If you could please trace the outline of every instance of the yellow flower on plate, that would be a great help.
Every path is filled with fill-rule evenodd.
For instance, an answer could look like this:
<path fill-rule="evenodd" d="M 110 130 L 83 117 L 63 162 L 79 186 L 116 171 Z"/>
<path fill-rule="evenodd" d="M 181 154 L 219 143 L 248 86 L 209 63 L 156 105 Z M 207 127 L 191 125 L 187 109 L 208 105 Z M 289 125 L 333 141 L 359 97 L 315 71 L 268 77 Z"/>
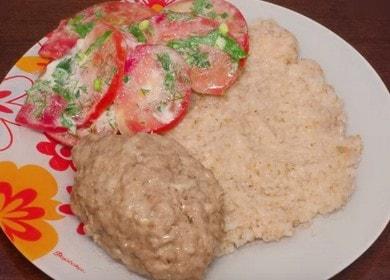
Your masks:
<path fill-rule="evenodd" d="M 48 171 L 41 167 L 36 165 L 26 165 L 19 168 L 12 162 L 0 162 L 0 226 L 10 240 L 17 248 L 22 253 L 31 261 L 36 259 L 48 253 L 54 248 L 58 241 L 58 235 L 55 229 L 46 221 L 64 218 L 55 211 L 60 202 L 53 199 L 53 196 L 57 194 L 58 189 L 57 184 L 54 178 Z"/>
<path fill-rule="evenodd" d="M 49 60 L 38 56 L 24 56 L 17 61 L 16 66 L 20 69 L 26 72 L 34 74 L 38 74 L 44 71 L 44 70 L 46 66 L 49 62 Z"/>

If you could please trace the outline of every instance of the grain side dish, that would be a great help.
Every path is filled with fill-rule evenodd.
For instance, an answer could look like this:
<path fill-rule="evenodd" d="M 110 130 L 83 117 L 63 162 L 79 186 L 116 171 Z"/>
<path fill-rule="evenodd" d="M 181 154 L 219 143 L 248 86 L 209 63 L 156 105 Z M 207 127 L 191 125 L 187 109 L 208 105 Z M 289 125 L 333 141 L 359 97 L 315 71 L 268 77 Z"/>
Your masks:
<path fill-rule="evenodd" d="M 291 236 L 298 225 L 309 222 L 318 214 L 329 213 L 344 206 L 353 191 L 355 175 L 362 148 L 360 136 L 346 136 L 345 131 L 345 115 L 342 102 L 335 93 L 333 88 L 326 83 L 325 77 L 319 65 L 315 61 L 299 58 L 297 41 L 293 35 L 273 21 L 258 21 L 250 26 L 251 49 L 245 72 L 237 83 L 224 98 L 205 98 L 194 96 L 193 105 L 186 118 L 169 134 L 183 145 L 205 166 L 211 169 L 224 190 L 225 206 L 225 227 L 226 235 L 220 248 L 220 254 L 230 253 L 236 248 L 256 239 L 267 241 L 278 240 L 285 236 Z"/>

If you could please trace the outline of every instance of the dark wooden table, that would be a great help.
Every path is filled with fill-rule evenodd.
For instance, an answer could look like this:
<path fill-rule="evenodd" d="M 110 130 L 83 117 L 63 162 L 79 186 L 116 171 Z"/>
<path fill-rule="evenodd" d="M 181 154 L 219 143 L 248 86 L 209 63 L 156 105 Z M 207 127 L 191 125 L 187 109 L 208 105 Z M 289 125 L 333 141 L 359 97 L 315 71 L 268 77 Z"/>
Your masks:
<path fill-rule="evenodd" d="M 357 1 L 349 0 L 273 0 L 272 2 L 287 7 L 314 19 L 334 31 L 354 46 L 373 65 L 389 88 L 390 82 L 390 1 L 386 0 L 381 1 L 361 0 Z M 91 4 L 104 1 L 94 0 L 7 0 L 0 0 L 0 81 L 4 78 L 7 72 L 23 54 L 28 49 L 47 33 L 55 27 L 59 20 Z M 390 279 L 390 225 L 386 229 L 372 247 L 350 266 L 333 278 L 335 279 Z M 50 279 L 30 263 L 9 243 L 4 234 L 0 232 L 0 279 L 32 279 Z"/>

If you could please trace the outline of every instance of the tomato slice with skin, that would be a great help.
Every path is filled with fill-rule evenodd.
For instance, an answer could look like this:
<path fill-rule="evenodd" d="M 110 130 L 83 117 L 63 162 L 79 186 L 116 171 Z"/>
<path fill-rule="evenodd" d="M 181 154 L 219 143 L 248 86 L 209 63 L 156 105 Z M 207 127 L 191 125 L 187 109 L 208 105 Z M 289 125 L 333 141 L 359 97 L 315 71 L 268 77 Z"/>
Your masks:
<path fill-rule="evenodd" d="M 115 134 L 119 133 L 115 118 L 115 113 L 111 105 L 106 111 L 102 113 L 100 117 L 88 128 L 78 128 L 75 134 L 68 131 L 64 132 L 45 132 L 46 135 L 52 139 L 66 146 L 70 146 L 71 147 L 76 145 L 82 137 L 91 134 Z"/>
<path fill-rule="evenodd" d="M 249 39 L 247 22 L 242 14 L 239 9 L 229 2 L 224 0 L 210 0 L 206 1 L 188 0 L 179 0 L 169 5 L 164 8 L 165 11 L 171 11 L 183 13 L 187 12 L 187 13 L 191 12 L 197 14 L 195 15 L 211 18 L 219 22 L 219 24 L 225 23 L 228 27 L 229 35 L 233 37 L 247 53 L 249 50 Z M 205 5 L 202 8 L 202 6 L 195 8 L 196 2 L 201 2 Z M 210 2 L 211 6 L 207 6 Z"/>
<path fill-rule="evenodd" d="M 98 23 L 85 39 L 80 39 L 76 47 L 72 49 L 72 53 L 58 60 L 51 62 L 47 67 L 46 71 L 27 92 L 27 99 L 16 117 L 16 121 L 31 128 L 43 131 L 60 132 L 77 129 L 79 127 L 89 127 L 100 115 L 106 108 L 112 104 L 122 84 L 126 54 L 125 45 L 122 34 L 118 31 L 103 23 Z"/>
<path fill-rule="evenodd" d="M 119 130 L 122 134 L 131 134 L 139 132 L 150 132 L 162 133 L 172 128 L 179 123 L 187 111 L 189 105 L 191 92 L 189 77 L 189 68 L 181 56 L 173 50 L 165 46 L 148 44 L 136 47 L 135 51 L 131 53 L 126 63 L 125 80 L 128 79 L 125 83 L 114 104 L 116 119 Z"/>
<path fill-rule="evenodd" d="M 236 70 L 238 66 L 231 59 L 228 54 L 217 48 L 213 47 L 205 46 L 201 46 L 200 49 L 208 54 L 209 61 L 210 63 L 210 67 L 204 68 L 192 67 L 190 72 L 191 84 L 192 89 L 196 92 L 201 93 L 213 95 L 223 95 L 230 86 L 234 84 L 238 77 L 238 74 Z"/>
<path fill-rule="evenodd" d="M 68 53 L 76 44 L 78 39 L 83 38 L 91 31 L 96 22 L 102 22 L 118 28 L 132 24 L 134 22 L 148 18 L 156 14 L 156 12 L 142 4 L 116 1 L 112 1 L 94 5 L 76 14 L 73 18 L 62 20 L 57 28 L 47 35 L 48 40 L 44 43 L 39 51 L 39 56 L 50 59 L 57 59 L 62 57 Z"/>
<path fill-rule="evenodd" d="M 221 37 L 218 46 L 200 45 L 195 58 L 203 56 L 208 58 L 202 66 L 198 63 L 197 65 L 191 65 L 191 73 L 190 73 L 193 90 L 199 93 L 213 95 L 223 95 L 229 87 L 233 85 L 238 78 L 245 64 L 246 56 L 234 59 L 229 59 L 229 55 L 223 50 L 227 40 Z M 224 28 L 225 37 L 227 36 L 233 39 L 243 51 L 247 54 L 249 50 L 249 40 L 247 24 L 241 12 L 233 5 L 226 1 L 222 0 L 196 1 L 198 0 L 181 0 L 173 3 L 164 8 L 165 13 L 175 15 L 186 14 L 190 14 L 205 18 L 211 19 L 219 24 L 219 26 Z M 187 56 L 189 50 L 180 51 L 179 47 L 174 49 Z M 195 40 L 190 40 L 188 45 L 192 47 Z M 190 58 L 191 63 L 194 59 Z"/>
<path fill-rule="evenodd" d="M 150 38 L 146 41 L 151 44 L 155 44 L 167 42 L 174 39 L 183 39 L 191 36 L 195 36 L 204 35 L 215 29 L 219 27 L 219 23 L 215 20 L 197 16 L 188 18 L 180 19 L 171 19 L 169 14 L 160 14 L 149 19 L 151 26 L 151 30 L 152 30 Z"/>

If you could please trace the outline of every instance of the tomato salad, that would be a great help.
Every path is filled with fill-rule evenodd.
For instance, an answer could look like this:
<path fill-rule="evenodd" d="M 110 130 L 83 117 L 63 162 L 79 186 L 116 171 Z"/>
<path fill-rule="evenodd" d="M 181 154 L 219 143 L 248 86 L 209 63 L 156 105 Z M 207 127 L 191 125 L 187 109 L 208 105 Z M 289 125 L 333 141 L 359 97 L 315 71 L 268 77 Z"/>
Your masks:
<path fill-rule="evenodd" d="M 45 58 L 52 59 L 57 59 L 62 57 L 68 53 L 76 44 L 79 39 L 85 38 L 94 27 L 97 22 L 102 22 L 112 26 L 121 27 L 121 26 L 125 27 L 137 21 L 153 16 L 155 12 L 142 4 L 114 1 L 94 5 L 78 13 L 70 19 L 62 20 L 57 28 L 47 36 L 48 38 L 39 51 L 39 55 Z"/>
<path fill-rule="evenodd" d="M 69 19 L 61 21 L 58 27 L 48 36 L 39 53 L 43 57 L 51 59 L 45 71 L 27 92 L 27 100 L 17 116 L 18 122 L 31 128 L 44 132 L 50 137 L 68 146 L 74 146 L 80 137 L 90 133 L 114 133 L 131 134 L 140 132 L 155 133 L 163 133 L 178 124 L 188 110 L 192 92 L 209 95 L 223 95 L 239 76 L 247 58 L 249 48 L 248 31 L 245 19 L 237 8 L 225 0 L 181 0 L 166 7 L 158 13 L 140 4 L 124 2 L 108 2 L 95 5 L 86 9 Z"/>

